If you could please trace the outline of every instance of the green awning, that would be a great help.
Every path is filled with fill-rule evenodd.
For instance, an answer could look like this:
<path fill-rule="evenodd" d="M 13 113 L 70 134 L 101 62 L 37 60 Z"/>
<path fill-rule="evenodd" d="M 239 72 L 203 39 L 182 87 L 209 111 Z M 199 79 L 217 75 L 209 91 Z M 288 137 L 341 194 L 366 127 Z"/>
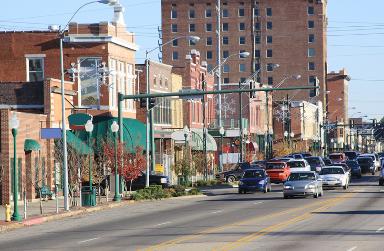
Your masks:
<path fill-rule="evenodd" d="M 143 123 L 138 120 L 129 118 L 123 118 L 123 140 L 127 150 L 134 153 L 134 149 L 139 146 L 145 150 L 146 148 L 146 127 Z M 103 141 L 112 141 L 113 143 L 114 138 L 113 134 L 111 130 L 111 126 L 114 121 L 118 122 L 118 119 L 113 117 L 109 117 L 95 116 L 93 119 L 94 128 L 92 134 L 92 138 L 96 140 L 96 144 L 99 144 Z M 87 132 L 83 131 L 79 131 L 78 135 L 85 143 L 88 138 Z"/>
<path fill-rule="evenodd" d="M 25 139 L 24 146 L 24 151 L 37 151 L 41 149 L 41 147 L 39 143 L 35 140 L 31 139 Z"/>
<path fill-rule="evenodd" d="M 86 154 L 92 154 L 93 152 L 92 148 L 91 148 L 80 138 L 71 131 L 68 131 L 66 132 L 67 136 L 67 144 L 74 148 L 77 153 L 85 155 Z"/>
<path fill-rule="evenodd" d="M 192 128 L 191 131 L 191 135 L 189 143 L 192 149 L 192 150 L 199 151 L 203 151 L 203 131 L 202 129 L 198 129 Z M 207 142 L 206 147 L 207 145 L 207 151 L 217 151 L 217 145 L 215 140 L 208 132 L 207 135 Z"/>

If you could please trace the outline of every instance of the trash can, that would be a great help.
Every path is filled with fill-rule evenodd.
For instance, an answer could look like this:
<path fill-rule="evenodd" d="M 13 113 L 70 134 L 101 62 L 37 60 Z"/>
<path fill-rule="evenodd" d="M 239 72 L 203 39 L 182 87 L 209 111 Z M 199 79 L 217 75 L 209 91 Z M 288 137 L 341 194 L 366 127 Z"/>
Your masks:
<path fill-rule="evenodd" d="M 96 188 L 94 187 L 92 187 L 92 191 L 91 191 L 89 186 L 83 186 L 82 189 L 82 206 L 95 206 L 96 204 Z"/>

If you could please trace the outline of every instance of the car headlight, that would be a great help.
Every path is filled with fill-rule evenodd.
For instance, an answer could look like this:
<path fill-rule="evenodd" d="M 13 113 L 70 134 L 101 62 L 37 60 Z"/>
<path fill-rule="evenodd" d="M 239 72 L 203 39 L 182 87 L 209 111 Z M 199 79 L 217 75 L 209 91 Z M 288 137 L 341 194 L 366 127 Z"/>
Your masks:
<path fill-rule="evenodd" d="M 160 181 L 160 183 L 164 184 L 167 183 L 167 178 L 161 178 Z"/>
<path fill-rule="evenodd" d="M 289 190 L 295 189 L 294 188 L 294 187 L 290 185 L 284 185 L 284 189 Z"/>
<path fill-rule="evenodd" d="M 244 185 L 244 182 L 240 181 L 239 180 L 239 185 Z"/>
<path fill-rule="evenodd" d="M 305 189 L 314 189 L 315 187 L 315 185 L 311 184 L 307 185 L 306 184 Z"/>
<path fill-rule="evenodd" d="M 264 185 L 265 181 L 264 180 L 260 180 L 262 181 L 259 181 L 259 185 Z"/>

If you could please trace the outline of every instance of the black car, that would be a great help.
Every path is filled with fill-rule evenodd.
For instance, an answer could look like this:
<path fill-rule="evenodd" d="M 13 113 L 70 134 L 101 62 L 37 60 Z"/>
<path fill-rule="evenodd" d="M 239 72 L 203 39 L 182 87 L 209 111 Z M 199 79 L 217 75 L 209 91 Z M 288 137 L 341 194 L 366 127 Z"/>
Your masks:
<path fill-rule="evenodd" d="M 359 157 L 358 156 L 357 161 L 360 166 L 362 174 L 363 173 L 373 172 L 371 171 L 374 170 L 374 163 L 372 158 L 370 157 Z"/>
<path fill-rule="evenodd" d="M 356 159 L 359 155 L 359 153 L 355 151 L 345 151 L 344 153 L 348 159 L 349 160 L 356 160 Z"/>
<path fill-rule="evenodd" d="M 332 165 L 332 161 L 328 158 L 326 157 L 324 157 L 322 158 L 324 163 L 325 163 L 326 166 L 331 166 Z"/>
<path fill-rule="evenodd" d="M 164 188 L 169 187 L 169 180 L 168 176 L 155 174 L 150 174 L 149 177 L 149 185 L 160 185 Z M 140 176 L 132 182 L 132 190 L 135 190 L 145 188 L 146 182 L 146 173 L 142 172 Z M 127 187 L 131 186 L 130 185 L 130 181 L 128 180 L 126 180 Z"/>
<path fill-rule="evenodd" d="M 359 164 L 356 160 L 347 160 L 346 163 L 351 169 L 351 175 L 360 178 L 362 177 L 362 173 L 361 168 Z"/>
<path fill-rule="evenodd" d="M 320 172 L 321 170 L 325 165 L 325 164 L 322 158 L 320 157 L 314 156 L 310 156 L 312 157 L 307 157 L 305 158 L 311 167 L 311 171 L 313 171 Z"/>
<path fill-rule="evenodd" d="M 248 162 L 241 162 L 243 163 L 238 163 L 234 168 L 228 171 L 223 172 L 216 174 L 216 179 L 217 179 L 228 182 L 233 182 L 239 180 L 242 176 L 245 170 L 252 168 L 257 168 L 256 165 L 252 165 Z"/>

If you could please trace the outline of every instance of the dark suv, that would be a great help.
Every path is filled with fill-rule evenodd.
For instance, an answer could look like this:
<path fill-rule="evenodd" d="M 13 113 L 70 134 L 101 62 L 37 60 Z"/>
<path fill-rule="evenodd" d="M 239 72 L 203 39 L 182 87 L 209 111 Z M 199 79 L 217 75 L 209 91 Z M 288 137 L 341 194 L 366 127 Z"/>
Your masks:
<path fill-rule="evenodd" d="M 238 163 L 234 168 L 228 171 L 223 172 L 216 174 L 216 179 L 218 179 L 222 181 L 231 182 L 233 182 L 239 180 L 242 176 L 245 170 L 252 168 L 256 168 L 256 166 L 252 165 L 248 162 L 241 162 L 243 163 Z"/>

